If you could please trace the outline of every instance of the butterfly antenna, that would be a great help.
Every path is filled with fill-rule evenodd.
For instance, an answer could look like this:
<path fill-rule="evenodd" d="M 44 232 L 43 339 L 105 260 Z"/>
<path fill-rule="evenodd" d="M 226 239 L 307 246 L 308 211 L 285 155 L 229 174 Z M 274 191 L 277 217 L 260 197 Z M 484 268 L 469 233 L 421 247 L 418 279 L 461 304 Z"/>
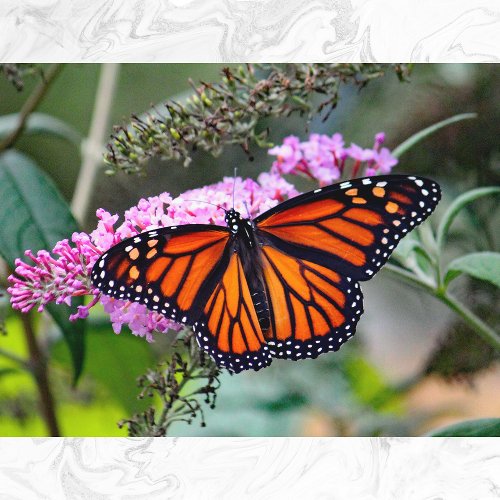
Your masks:
<path fill-rule="evenodd" d="M 223 210 L 226 214 L 227 212 L 227 210 L 221 206 L 213 203 L 202 200 L 198 200 L 186 199 L 183 198 L 183 201 L 200 203 L 204 203 L 209 204 L 218 208 L 219 209 Z"/>
<path fill-rule="evenodd" d="M 232 207 L 234 211 L 235 203 L 235 190 L 237 171 L 237 167 L 235 167 L 234 170 L 233 190 L 232 197 Z"/>
<path fill-rule="evenodd" d="M 250 219 L 252 218 L 251 215 L 248 205 L 246 201 L 243 202 L 243 203 L 246 209 L 249 220 Z"/>

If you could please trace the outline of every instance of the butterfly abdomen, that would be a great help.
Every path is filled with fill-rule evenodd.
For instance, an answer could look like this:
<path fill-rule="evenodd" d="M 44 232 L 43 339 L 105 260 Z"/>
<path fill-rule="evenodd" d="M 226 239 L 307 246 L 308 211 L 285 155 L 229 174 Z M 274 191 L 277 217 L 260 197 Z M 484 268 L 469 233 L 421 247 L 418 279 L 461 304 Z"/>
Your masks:
<path fill-rule="evenodd" d="M 257 315 L 260 326 L 264 334 L 269 330 L 270 326 L 270 320 L 269 307 L 266 294 L 263 288 L 261 288 L 251 294 L 252 301 L 254 305 Z"/>

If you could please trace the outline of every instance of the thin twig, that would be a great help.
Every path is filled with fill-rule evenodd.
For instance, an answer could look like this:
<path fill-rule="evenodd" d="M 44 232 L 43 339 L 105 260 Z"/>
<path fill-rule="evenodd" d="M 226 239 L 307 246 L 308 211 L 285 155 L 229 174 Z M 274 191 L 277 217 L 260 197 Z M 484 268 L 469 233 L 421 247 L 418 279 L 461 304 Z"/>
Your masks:
<path fill-rule="evenodd" d="M 20 314 L 30 355 L 30 362 L 31 370 L 35 380 L 39 394 L 43 417 L 47 426 L 50 436 L 60 436 L 59 428 L 55 411 L 55 405 L 48 378 L 47 360 L 38 343 L 33 329 L 31 313 Z"/>
<path fill-rule="evenodd" d="M 199 359 L 196 355 L 193 360 L 191 357 L 192 364 L 183 377 L 177 389 L 177 393 L 180 395 L 181 390 L 182 390 L 187 382 L 191 380 L 191 376 L 196 369 L 198 368 L 199 364 Z M 162 411 L 162 412 L 158 421 L 158 426 L 164 426 L 167 420 L 168 414 L 170 410 L 169 406 L 165 406 Z"/>
<path fill-rule="evenodd" d="M 44 74 L 41 82 L 35 88 L 22 107 L 19 113 L 19 119 L 16 127 L 0 144 L 0 152 L 5 150 L 13 146 L 22 133 L 26 125 L 26 123 L 30 115 L 38 106 L 44 97 L 53 81 L 59 74 L 63 66 L 62 64 L 52 64 Z"/>
<path fill-rule="evenodd" d="M 3 357 L 12 361 L 19 365 L 24 369 L 28 371 L 31 371 L 31 367 L 29 363 L 24 359 L 10 352 L 0 348 L 0 356 L 4 356 Z"/>
<path fill-rule="evenodd" d="M 102 64 L 101 71 L 96 96 L 91 123 L 88 136 L 83 145 L 82 152 L 82 164 L 76 184 L 71 206 L 72 211 L 75 217 L 80 223 L 84 221 L 88 208 L 95 183 L 97 171 L 102 162 L 102 151 L 106 136 L 106 132 L 108 124 L 115 91 L 119 73 L 119 64 Z"/>

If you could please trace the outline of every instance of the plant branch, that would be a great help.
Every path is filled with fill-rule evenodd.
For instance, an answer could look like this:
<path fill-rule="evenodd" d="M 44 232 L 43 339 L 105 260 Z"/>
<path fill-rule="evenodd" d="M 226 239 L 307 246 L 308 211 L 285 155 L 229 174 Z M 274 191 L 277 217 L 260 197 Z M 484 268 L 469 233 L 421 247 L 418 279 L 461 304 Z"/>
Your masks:
<path fill-rule="evenodd" d="M 139 386 L 143 388 L 140 394 L 141 399 L 145 396 L 152 397 L 156 394 L 161 398 L 163 407 L 161 412 L 157 412 L 155 407 L 150 407 L 145 411 L 130 418 L 119 422 L 118 426 L 128 425 L 129 436 L 165 436 L 169 427 L 173 422 L 180 421 L 191 423 L 197 416 L 201 418 L 201 425 L 205 427 L 205 422 L 203 405 L 199 398 L 204 397 L 204 403 L 211 408 L 215 408 L 216 392 L 220 385 L 218 377 L 220 371 L 215 364 L 206 354 L 199 350 L 195 339 L 192 334 L 188 334 L 182 341 L 178 340 L 178 348 L 172 354 L 171 362 L 161 363 L 156 370 L 148 370 L 148 373 L 139 379 Z M 197 389 L 186 394 L 181 394 L 186 388 L 189 382 L 199 381 L 205 379 L 204 384 Z"/>
<path fill-rule="evenodd" d="M 119 73 L 119 64 L 102 64 L 101 70 L 88 137 L 83 144 L 82 151 L 82 164 L 76 184 L 71 206 L 75 218 L 81 223 L 83 222 L 89 205 L 96 178 L 97 171 L 102 162 L 102 150 L 105 138 L 115 91 Z"/>
<path fill-rule="evenodd" d="M 382 76 L 388 71 L 394 71 L 403 79 L 405 71 L 402 65 L 352 64 L 344 63 L 322 64 L 309 64 L 240 66 L 234 69 L 224 68 L 219 82 L 214 83 L 202 82 L 197 86 L 191 81 L 194 92 L 189 98 L 181 101 L 170 99 L 139 117 L 134 114 L 129 125 L 116 128 L 107 148 L 105 162 L 109 167 L 108 173 L 120 171 L 131 173 L 140 173 L 152 157 L 168 160 L 183 161 L 185 166 L 189 165 L 194 150 L 204 150 L 217 157 L 226 145 L 238 144 L 251 159 L 250 148 L 254 145 L 265 148 L 271 147 L 267 130 L 257 133 L 257 124 L 261 118 L 285 118 L 294 113 L 311 117 L 318 113 L 325 121 L 338 104 L 340 87 L 348 82 L 362 88 L 371 81 Z M 312 98 L 317 94 L 323 100 L 318 106 Z"/>
<path fill-rule="evenodd" d="M 29 363 L 29 362 L 18 356 L 13 353 L 10 352 L 0 348 L 0 356 L 4 356 L 3 357 L 12 361 L 19 365 L 24 369 L 28 371 L 31 371 L 31 367 Z"/>
<path fill-rule="evenodd" d="M 397 266 L 393 264 L 388 263 L 382 268 L 399 277 L 404 281 L 408 283 L 424 289 L 432 294 L 435 294 L 435 289 L 430 282 L 425 282 L 422 278 L 418 277 L 413 273 Z"/>
<path fill-rule="evenodd" d="M 199 366 L 200 360 L 199 356 L 195 356 L 190 359 L 191 363 L 187 371 L 183 374 L 183 378 L 179 384 L 176 392 L 179 396 L 186 383 L 192 379 L 192 375 L 196 370 Z M 168 427 L 167 422 L 168 415 L 170 408 L 167 404 L 163 409 L 157 424 L 162 427 L 165 426 L 165 428 Z M 168 403 L 167 398 L 164 402 Z"/>
<path fill-rule="evenodd" d="M 39 394 L 43 418 L 47 426 L 50 436 L 60 436 L 60 433 L 55 411 L 55 406 L 48 378 L 47 361 L 37 341 L 33 328 L 31 319 L 31 314 L 20 314 L 24 329 L 27 344 L 30 356 L 30 370 L 33 375 Z"/>
<path fill-rule="evenodd" d="M 498 350 L 500 350 L 500 336 L 490 327 L 479 318 L 462 303 L 457 300 L 446 292 L 440 292 L 436 291 L 435 295 L 439 300 L 445 304 L 459 316 L 489 344 Z"/>
<path fill-rule="evenodd" d="M 446 305 L 465 321 L 468 325 L 490 345 L 499 350 L 500 350 L 500 336 L 490 327 L 479 318 L 463 304 L 447 293 L 436 288 L 429 283 L 424 281 L 412 273 L 392 264 L 385 264 L 384 269 L 401 278 L 406 282 L 421 288 L 428 292 Z"/>
<path fill-rule="evenodd" d="M 0 152 L 12 147 L 21 135 L 28 119 L 30 115 L 38 106 L 46 94 L 51 84 L 59 74 L 63 66 L 62 64 L 52 64 L 44 74 L 42 80 L 35 88 L 23 105 L 19 113 L 19 119 L 15 129 L 0 143 Z"/>

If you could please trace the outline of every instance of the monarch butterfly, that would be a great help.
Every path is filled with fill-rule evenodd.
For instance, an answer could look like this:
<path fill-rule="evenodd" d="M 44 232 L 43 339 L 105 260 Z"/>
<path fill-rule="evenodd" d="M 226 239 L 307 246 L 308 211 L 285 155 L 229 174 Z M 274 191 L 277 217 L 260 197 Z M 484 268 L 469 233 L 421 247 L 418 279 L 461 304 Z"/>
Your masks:
<path fill-rule="evenodd" d="M 103 293 L 115 298 L 138 302 L 172 320 L 193 326 L 199 346 L 208 352 L 218 365 L 236 373 L 248 369 L 258 370 L 270 364 L 273 358 L 293 359 L 314 358 L 323 353 L 336 350 L 354 334 L 357 323 L 363 311 L 363 300 L 359 282 L 369 280 L 387 260 L 400 239 L 432 213 L 440 199 L 440 188 L 434 181 L 414 176 L 390 175 L 350 180 L 315 190 L 285 201 L 252 220 L 243 218 L 234 208 L 225 212 L 226 227 L 202 224 L 193 224 L 149 230 L 119 243 L 101 256 L 91 271 L 92 284 Z"/>

